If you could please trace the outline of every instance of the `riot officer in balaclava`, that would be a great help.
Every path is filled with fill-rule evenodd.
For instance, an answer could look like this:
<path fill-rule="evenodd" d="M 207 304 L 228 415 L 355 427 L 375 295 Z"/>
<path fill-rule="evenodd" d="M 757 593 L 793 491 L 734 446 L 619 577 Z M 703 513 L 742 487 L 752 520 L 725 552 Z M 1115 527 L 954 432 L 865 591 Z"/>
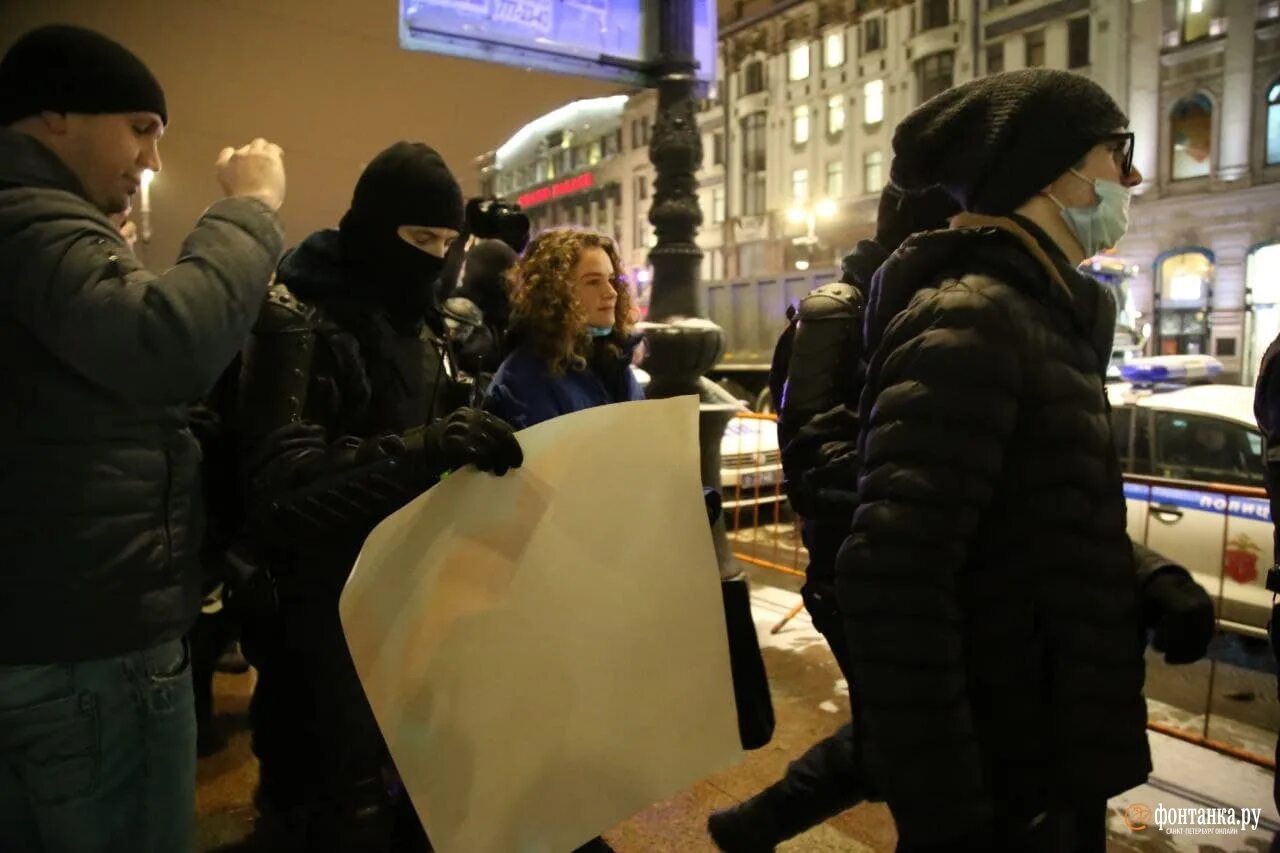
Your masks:
<path fill-rule="evenodd" d="M 366 536 L 377 523 L 436 482 L 444 472 L 470 463 L 499 475 L 522 463 L 521 450 L 508 426 L 476 410 L 455 407 L 455 385 L 434 295 L 447 250 L 463 226 L 463 200 L 458 184 L 436 152 L 424 144 L 399 142 L 378 155 L 363 172 L 339 229 L 316 232 L 283 258 L 258 326 L 242 357 L 237 418 L 246 449 L 241 460 L 251 538 L 258 553 L 245 561 L 265 567 L 249 584 L 258 607 L 245 630 L 244 649 L 260 673 L 251 708 L 253 745 L 261 766 L 258 800 L 271 849 L 377 850 L 425 848 L 426 842 L 402 790 L 352 664 L 339 620 L 338 597 Z"/>

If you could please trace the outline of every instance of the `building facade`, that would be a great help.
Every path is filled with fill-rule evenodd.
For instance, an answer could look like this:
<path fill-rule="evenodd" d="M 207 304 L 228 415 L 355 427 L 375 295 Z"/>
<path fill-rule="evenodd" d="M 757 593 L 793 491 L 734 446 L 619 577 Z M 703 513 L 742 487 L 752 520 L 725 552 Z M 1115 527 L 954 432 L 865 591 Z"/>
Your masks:
<path fill-rule="evenodd" d="M 833 269 L 858 240 L 872 235 L 879 193 L 888 179 L 894 127 L 916 106 L 946 88 L 986 74 L 1035 65 L 1086 73 L 1111 93 L 1132 118 L 1136 164 L 1147 178 L 1135 197 L 1130 233 L 1112 256 L 1096 263 L 1124 298 L 1124 320 L 1147 335 L 1151 353 L 1208 353 L 1221 358 L 1228 372 L 1251 382 L 1263 350 L 1280 329 L 1280 0 L 741 0 L 721 4 L 719 80 L 699 113 L 705 155 L 699 177 L 704 221 L 699 238 L 706 280 L 743 279 L 794 270 Z M 657 101 L 652 91 L 628 98 L 620 113 L 607 170 L 617 185 L 616 236 L 635 280 L 647 283 L 645 257 L 654 237 L 646 216 L 654 178 L 646 147 Z M 507 157 L 496 163 L 503 195 L 542 198 L 554 180 L 535 165 L 565 139 L 546 124 L 542 142 L 517 147 L 532 164 Z"/>

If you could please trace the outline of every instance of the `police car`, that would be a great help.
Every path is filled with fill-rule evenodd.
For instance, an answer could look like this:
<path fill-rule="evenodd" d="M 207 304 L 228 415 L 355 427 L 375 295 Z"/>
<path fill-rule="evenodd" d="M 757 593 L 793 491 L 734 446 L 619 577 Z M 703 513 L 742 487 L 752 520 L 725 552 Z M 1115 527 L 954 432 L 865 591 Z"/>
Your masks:
<path fill-rule="evenodd" d="M 724 509 L 780 503 L 784 496 L 780 488 L 783 476 L 776 420 L 758 417 L 741 417 L 732 419 L 726 427 L 721 442 L 721 487 Z"/>
<path fill-rule="evenodd" d="M 1272 597 L 1264 586 L 1266 571 L 1273 565 L 1273 532 L 1269 501 L 1265 494 L 1263 441 L 1253 414 L 1253 387 L 1207 384 L 1184 386 L 1178 383 L 1213 378 L 1223 369 L 1217 360 L 1202 355 L 1133 359 L 1121 366 L 1123 383 L 1108 386 L 1114 439 L 1124 472 L 1129 537 L 1184 565 L 1219 604 L 1219 621 L 1222 629 L 1265 638 Z"/>

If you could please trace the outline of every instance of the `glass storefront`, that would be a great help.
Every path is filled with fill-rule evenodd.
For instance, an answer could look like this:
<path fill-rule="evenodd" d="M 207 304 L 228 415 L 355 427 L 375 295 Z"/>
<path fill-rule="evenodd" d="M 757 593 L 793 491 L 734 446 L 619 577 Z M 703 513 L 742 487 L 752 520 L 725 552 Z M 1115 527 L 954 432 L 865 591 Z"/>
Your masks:
<path fill-rule="evenodd" d="M 1257 247 L 1248 257 L 1246 269 L 1246 298 L 1244 372 L 1242 379 L 1247 385 L 1255 382 L 1262 357 L 1269 345 L 1280 333 L 1280 242 Z"/>
<path fill-rule="evenodd" d="M 1158 263 L 1155 302 L 1155 355 L 1209 354 L 1209 314 L 1214 273 L 1214 262 L 1211 253 L 1200 249 L 1189 249 L 1165 255 Z"/>

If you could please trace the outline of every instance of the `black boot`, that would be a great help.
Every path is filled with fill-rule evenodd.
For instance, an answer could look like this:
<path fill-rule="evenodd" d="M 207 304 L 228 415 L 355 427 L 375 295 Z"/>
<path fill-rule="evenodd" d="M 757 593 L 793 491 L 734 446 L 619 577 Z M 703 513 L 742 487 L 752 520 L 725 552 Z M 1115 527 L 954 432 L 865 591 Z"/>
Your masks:
<path fill-rule="evenodd" d="M 746 801 L 732 807 L 715 812 L 709 817 L 707 825 L 708 831 L 718 848 L 726 853 L 769 853 L 774 850 L 777 843 L 783 839 L 779 837 L 776 808 L 770 788 Z"/>
<path fill-rule="evenodd" d="M 773 850 L 774 846 L 811 828 L 867 799 L 868 787 L 859 765 L 852 725 L 846 724 L 789 765 L 784 777 L 759 794 L 738 806 L 715 813 L 708 821 L 708 829 L 719 847 L 728 853 L 754 853 Z"/>

